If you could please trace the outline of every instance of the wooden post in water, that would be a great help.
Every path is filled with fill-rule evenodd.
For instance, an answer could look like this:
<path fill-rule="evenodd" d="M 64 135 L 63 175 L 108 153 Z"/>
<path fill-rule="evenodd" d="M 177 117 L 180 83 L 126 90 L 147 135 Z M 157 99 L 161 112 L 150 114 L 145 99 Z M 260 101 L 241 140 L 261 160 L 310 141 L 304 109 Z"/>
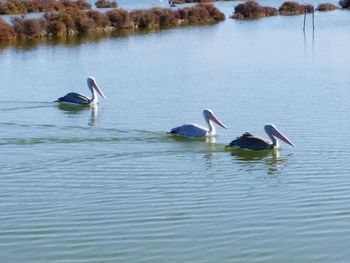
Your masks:
<path fill-rule="evenodd" d="M 316 8 L 312 7 L 312 26 L 314 32 L 315 29 L 315 9 Z M 307 11 L 305 8 L 304 14 L 303 29 L 304 33 L 305 32 L 306 22 Z"/>
<path fill-rule="evenodd" d="M 312 16 L 313 28 L 313 32 L 315 29 L 315 19 L 314 12 L 315 14 L 315 9 L 313 8 L 312 12 Z"/>

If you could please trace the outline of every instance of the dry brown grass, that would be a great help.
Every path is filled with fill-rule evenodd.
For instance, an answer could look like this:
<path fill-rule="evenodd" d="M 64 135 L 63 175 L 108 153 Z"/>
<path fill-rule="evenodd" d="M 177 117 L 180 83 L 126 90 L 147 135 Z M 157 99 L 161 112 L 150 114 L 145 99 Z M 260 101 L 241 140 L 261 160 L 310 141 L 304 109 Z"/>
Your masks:
<path fill-rule="evenodd" d="M 303 5 L 293 1 L 286 1 L 288 2 L 284 2 L 279 8 L 279 14 L 282 15 L 287 16 L 294 15 L 298 15 L 306 13 L 310 13 L 314 11 L 314 7 L 311 5 Z"/>
<path fill-rule="evenodd" d="M 107 15 L 103 13 L 101 13 L 97 11 L 92 10 L 87 13 L 88 17 L 89 17 L 94 20 L 96 27 L 100 27 L 105 28 L 103 27 L 108 27 L 112 24 L 111 23 Z"/>
<path fill-rule="evenodd" d="M 15 17 L 12 22 L 14 26 L 14 29 L 18 37 L 35 38 L 40 38 L 44 36 L 45 34 L 45 20 L 43 19 L 28 19 L 24 17 Z"/>
<path fill-rule="evenodd" d="M 69 0 L 6 0 L 0 3 L 0 14 L 23 14 L 37 12 L 41 12 L 58 11 L 63 10 L 67 8 L 77 8 L 83 10 L 87 10 L 91 9 L 91 5 L 84 0 L 79 0 L 75 1 Z"/>
<path fill-rule="evenodd" d="M 106 13 L 111 25 L 112 26 L 119 29 L 124 28 L 129 28 L 134 26 L 131 24 L 130 15 L 128 11 L 120 9 L 115 9 Z"/>
<path fill-rule="evenodd" d="M 179 12 L 182 20 L 184 20 L 184 23 L 189 24 L 193 24 L 205 22 L 208 23 L 221 21 L 225 19 L 225 18 L 224 14 L 220 12 L 217 8 L 210 4 L 197 4 L 196 6 L 180 9 Z"/>
<path fill-rule="evenodd" d="M 339 8 L 335 5 L 330 3 L 321 3 L 321 5 L 320 3 L 316 9 L 319 11 L 323 11 L 321 12 L 327 11 L 331 11 Z"/>

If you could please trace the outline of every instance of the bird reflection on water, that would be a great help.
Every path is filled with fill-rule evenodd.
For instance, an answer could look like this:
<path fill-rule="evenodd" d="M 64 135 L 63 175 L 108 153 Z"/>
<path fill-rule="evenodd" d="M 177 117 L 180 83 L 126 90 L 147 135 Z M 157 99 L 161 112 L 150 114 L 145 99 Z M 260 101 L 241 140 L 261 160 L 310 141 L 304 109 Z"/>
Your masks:
<path fill-rule="evenodd" d="M 68 115 L 79 115 L 90 110 L 91 112 L 88 123 L 89 126 L 94 126 L 97 124 L 98 116 L 98 105 L 91 105 L 90 107 L 84 106 L 79 106 L 64 104 L 60 104 L 56 106 L 63 111 Z"/>
<path fill-rule="evenodd" d="M 215 144 L 216 142 L 216 137 L 214 136 L 201 137 L 195 138 L 189 138 L 182 136 L 177 136 L 172 135 L 171 138 L 172 139 L 176 141 L 181 142 L 197 143 L 198 141 L 203 142 L 210 144 Z"/>
<path fill-rule="evenodd" d="M 272 175 L 276 174 L 281 169 L 288 159 L 288 155 L 282 158 L 278 149 L 262 151 L 250 151 L 238 149 L 231 151 L 231 156 L 236 160 L 243 164 L 243 162 L 251 164 L 243 170 L 249 171 L 256 170 L 258 164 L 264 164 L 267 169 L 267 174 Z"/>

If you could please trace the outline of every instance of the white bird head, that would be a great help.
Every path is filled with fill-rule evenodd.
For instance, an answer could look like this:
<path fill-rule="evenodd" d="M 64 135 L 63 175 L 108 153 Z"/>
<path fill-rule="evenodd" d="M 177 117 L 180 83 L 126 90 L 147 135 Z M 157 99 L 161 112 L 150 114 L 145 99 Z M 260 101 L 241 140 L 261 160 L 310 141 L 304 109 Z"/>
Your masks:
<path fill-rule="evenodd" d="M 106 99 L 106 97 L 103 93 L 101 89 L 99 87 L 94 77 L 90 76 L 87 78 L 87 82 L 88 86 L 91 90 L 91 92 L 93 88 L 94 89 L 100 94 L 102 98 Z"/>
<path fill-rule="evenodd" d="M 274 124 L 266 124 L 264 127 L 265 131 L 268 135 L 270 134 L 274 136 L 284 142 L 294 147 L 296 146 L 285 136 L 279 131 L 277 129 Z"/>
<path fill-rule="evenodd" d="M 209 125 L 209 121 L 211 120 L 220 126 L 226 129 L 228 128 L 214 115 L 213 111 L 209 109 L 205 109 L 204 111 L 203 109 L 203 114 L 204 118 Z"/>

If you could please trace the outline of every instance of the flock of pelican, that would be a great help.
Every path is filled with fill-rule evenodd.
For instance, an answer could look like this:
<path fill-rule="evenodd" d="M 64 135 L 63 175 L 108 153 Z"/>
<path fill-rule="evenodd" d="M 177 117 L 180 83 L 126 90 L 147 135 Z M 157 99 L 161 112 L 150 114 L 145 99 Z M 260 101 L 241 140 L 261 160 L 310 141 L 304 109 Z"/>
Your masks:
<path fill-rule="evenodd" d="M 267 124 L 263 127 L 271 141 L 254 135 L 248 132 L 247 132 L 233 140 L 225 147 L 233 149 L 242 149 L 256 151 L 275 149 L 279 148 L 279 144 L 278 139 L 294 147 L 296 146 L 272 124 Z M 169 134 L 189 138 L 202 138 L 216 136 L 216 131 L 214 123 L 226 129 L 228 128 L 214 115 L 213 111 L 209 109 L 204 109 L 203 114 L 204 118 L 209 128 L 196 124 L 186 124 L 174 128 L 170 130 Z M 94 77 L 87 77 L 87 83 L 88 87 L 91 92 L 92 96 L 91 98 L 81 94 L 73 92 L 69 93 L 62 97 L 58 98 L 55 102 L 64 105 L 69 105 L 88 106 L 97 104 L 99 95 L 106 100 L 106 97 L 98 85 Z"/>

